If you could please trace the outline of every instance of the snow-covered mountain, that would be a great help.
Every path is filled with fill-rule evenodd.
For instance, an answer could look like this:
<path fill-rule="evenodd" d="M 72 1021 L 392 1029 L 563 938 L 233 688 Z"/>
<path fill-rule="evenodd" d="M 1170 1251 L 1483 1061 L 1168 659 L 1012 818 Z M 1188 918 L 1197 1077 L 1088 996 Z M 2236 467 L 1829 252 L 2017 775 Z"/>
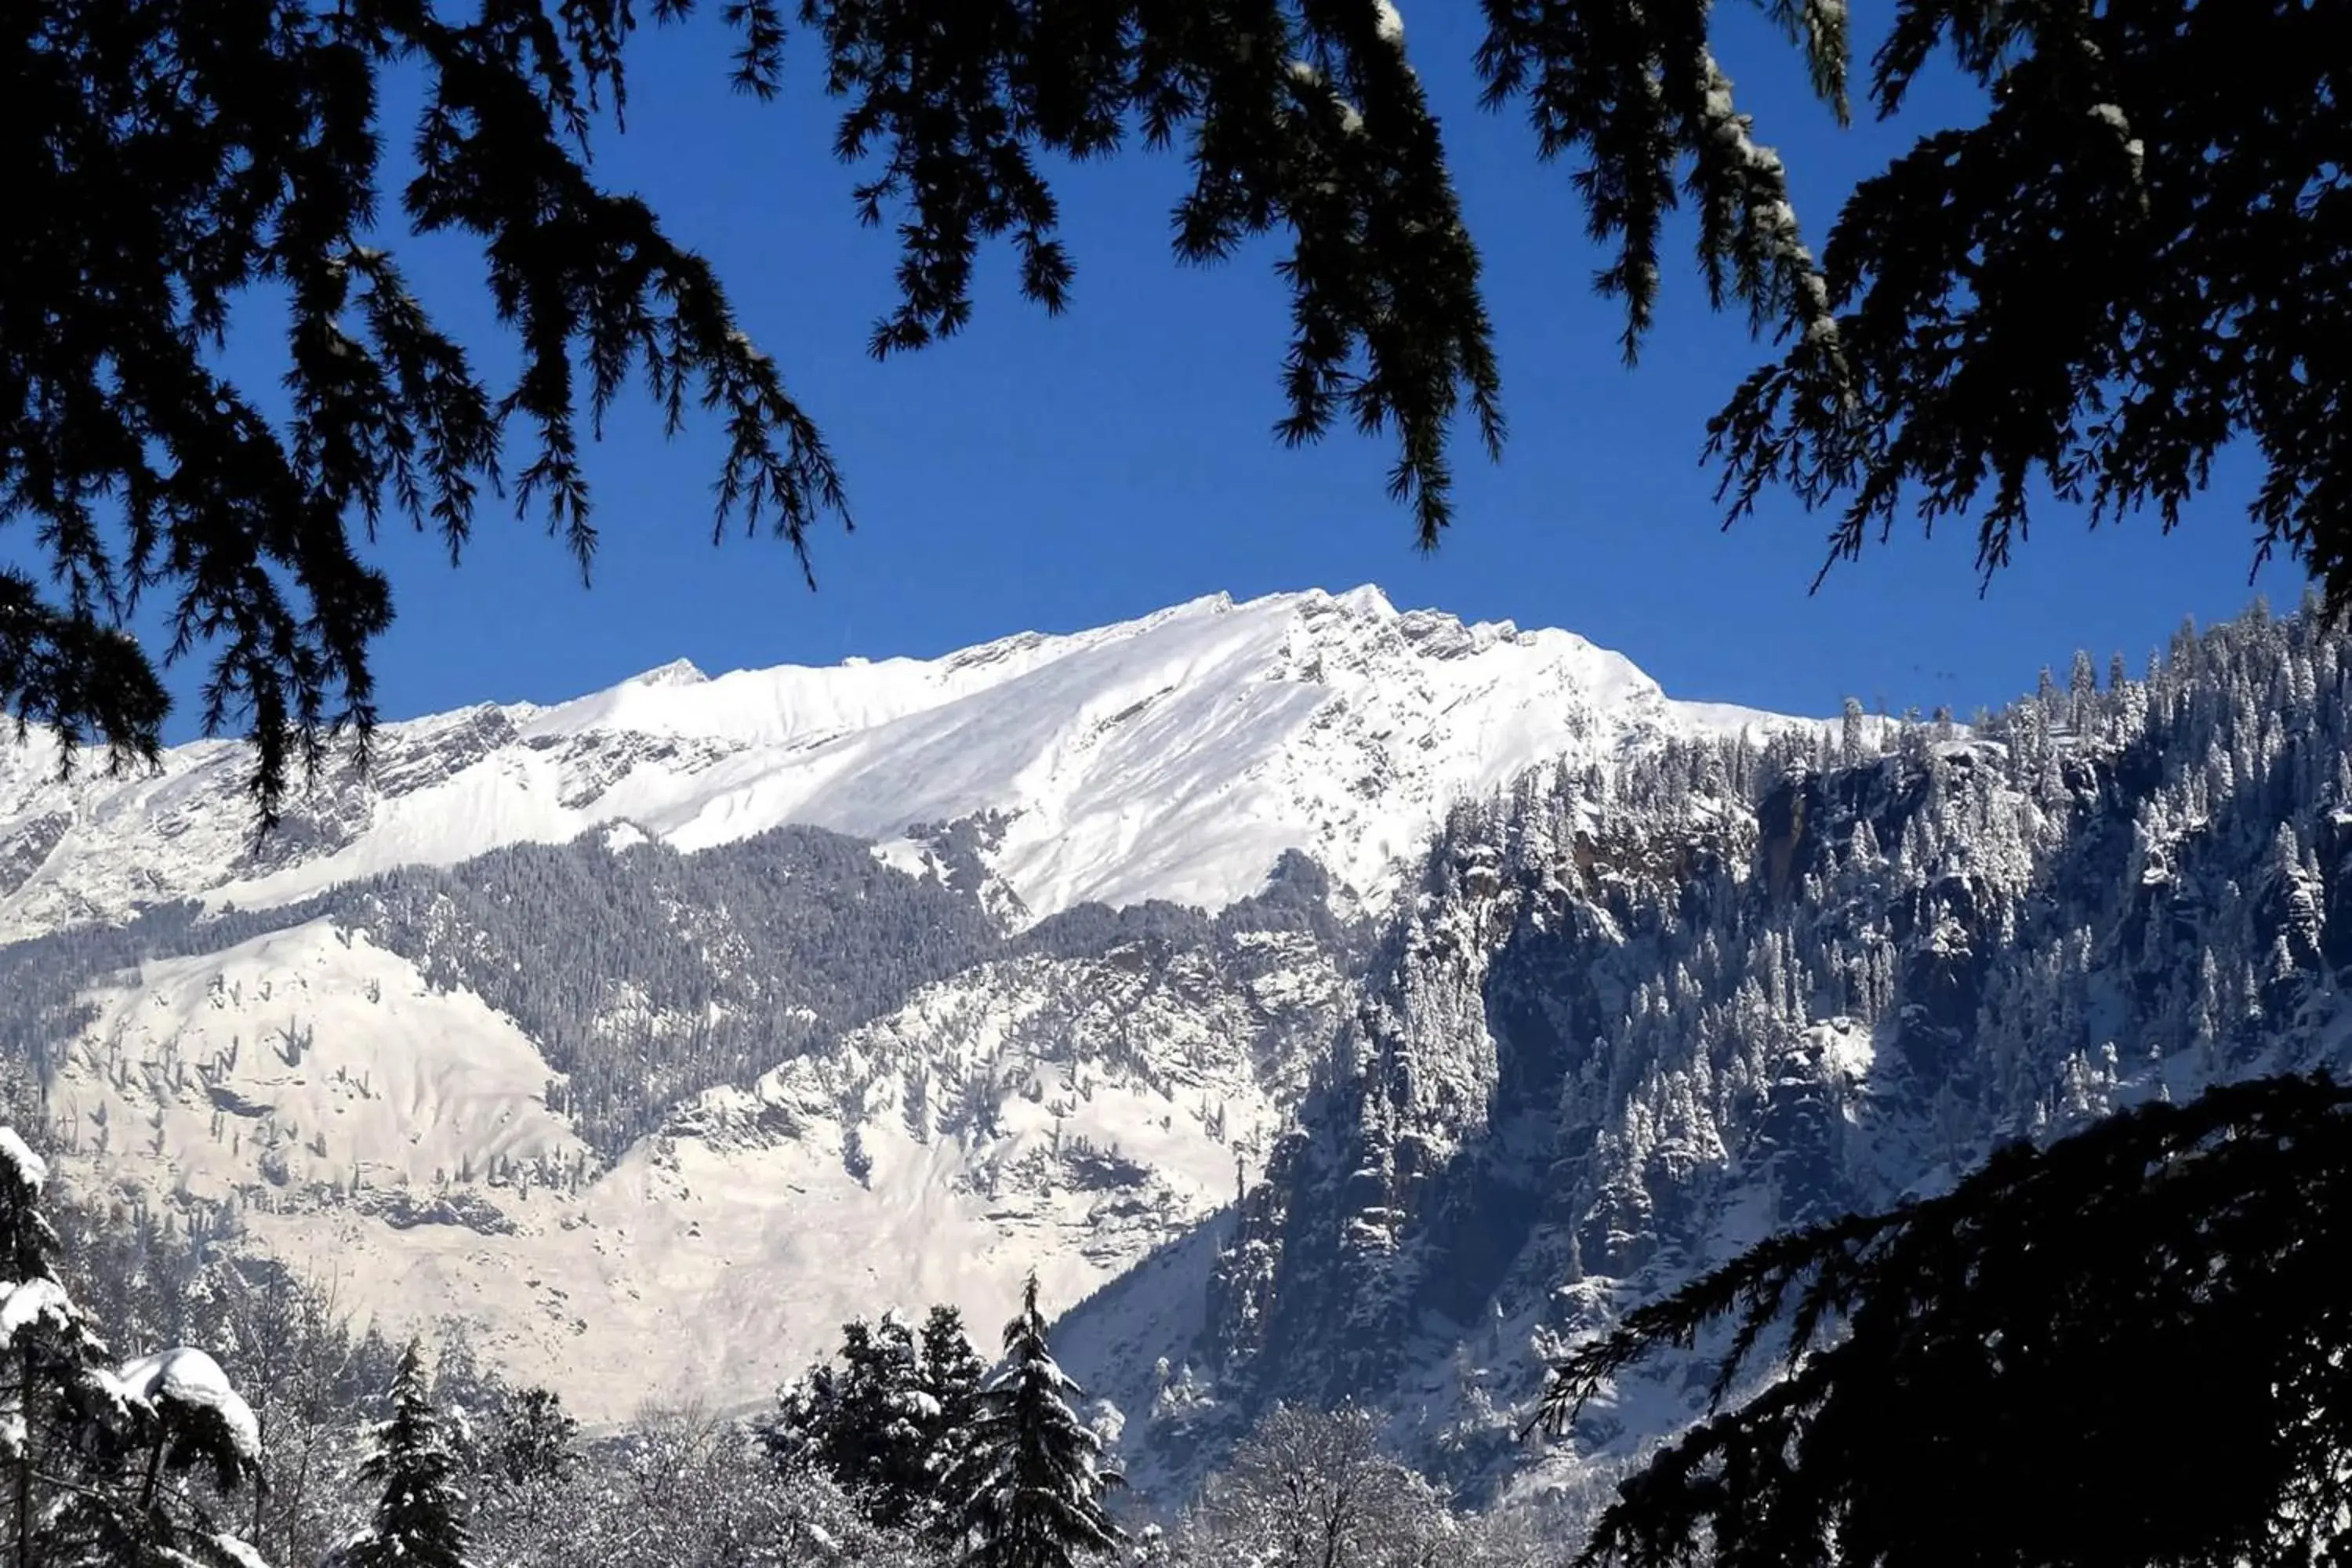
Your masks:
<path fill-rule="evenodd" d="M 0 1042 L 40 1067 L 54 1136 L 76 1168 L 152 1205 L 224 1205 L 257 1244 L 326 1278 L 341 1301 L 404 1322 L 455 1316 L 522 1376 L 552 1378 L 583 1363 L 627 1369 L 574 1394 L 592 1419 L 666 1393 L 756 1402 L 856 1313 L 948 1299 L 989 1323 L 1034 1265 L 1055 1302 L 1073 1302 L 1193 1238 L 1255 1180 L 1354 1001 L 1368 943 L 1450 810 L 1546 762 L 1604 768 L 1679 738 L 1790 729 L 1773 716 L 1671 700 L 1627 661 L 1572 636 L 1402 611 L 1363 590 L 1200 601 L 1097 632 L 1013 637 L 942 658 L 704 676 L 677 665 L 569 704 L 480 708 L 383 728 L 367 774 L 339 767 L 294 805 L 281 832 L 252 846 L 238 746 L 178 747 L 152 777 L 58 780 L 39 742 L 0 756 L 0 971 L 14 997 Z"/>
<path fill-rule="evenodd" d="M 1370 587 L 1234 602 L 1222 595 L 1076 636 L 1016 636 L 942 657 L 705 675 L 682 662 L 559 706 L 487 706 L 383 727 L 369 774 L 338 765 L 290 810 L 283 830 L 257 847 L 248 841 L 242 746 L 207 742 L 172 749 L 155 776 L 55 780 L 55 757 L 40 743 L 0 749 L 0 939 L 26 937 L 192 896 L 248 909 L 279 905 L 401 866 L 446 867 L 515 843 L 558 844 L 605 825 L 688 851 L 736 842 L 788 823 L 870 838 L 910 868 L 954 858 L 1011 894 L 1003 908 L 1033 919 L 1091 900 L 1120 906 L 1159 898 L 1215 910 L 1253 891 L 1285 849 L 1305 849 L 1360 899 L 1382 901 L 1451 803 L 1560 754 L 1600 759 L 1660 736 L 1769 721 L 1765 714 L 1671 700 L 1626 659 L 1571 635 L 1395 609 Z"/>
<path fill-rule="evenodd" d="M 1 1049 L 36 1063 L 66 1170 L 152 1208 L 199 1205 L 399 1325 L 453 1316 L 520 1377 L 554 1380 L 592 1420 L 666 1394 L 756 1406 L 856 1315 L 948 1300 L 985 1327 L 1038 1268 L 1065 1363 L 1123 1413 L 1125 1463 L 1143 1493 L 1175 1496 L 1275 1398 L 1356 1398 L 1385 1410 L 1401 1446 L 1473 1493 L 1505 1483 L 1590 1489 L 1691 1413 L 1691 1368 L 1670 1361 L 1591 1407 L 1574 1449 L 1536 1456 L 1514 1441 L 1549 1352 L 1773 1228 L 1939 1185 L 2006 1137 L 2050 1137 L 2119 1104 L 2273 1068 L 2352 1064 L 2352 642 L 2306 615 L 2181 634 L 2143 680 L 2090 664 L 1983 723 L 1810 724 L 1669 700 L 1622 660 L 1566 635 L 1467 626 L 1357 594 L 1194 604 L 1099 633 L 1013 639 L 939 660 L 699 678 L 672 669 L 563 707 L 487 709 L 389 729 L 372 775 L 330 779 L 281 837 L 247 855 L 235 749 L 184 748 L 156 779 L 51 783 L 37 752 L 0 762 Z"/>
<path fill-rule="evenodd" d="M 1144 1484 L 1179 1485 L 1271 1400 L 1369 1399 L 1389 1413 L 1397 1442 L 1474 1494 L 1528 1473 L 1580 1493 L 1701 1411 L 1710 1383 L 1689 1356 L 1661 1356 L 1587 1407 L 1572 1444 L 1539 1458 L 1518 1440 L 1549 1355 L 1770 1233 L 1941 1188 L 2007 1140 L 2055 1138 L 2116 1108 L 2256 1074 L 2352 1068 L 2352 647 L 2310 613 L 2180 634 L 2144 680 L 2090 662 L 1968 732 L 1938 722 L 1755 746 L 1704 741 L 1643 753 L 1596 782 L 1562 770 L 1455 811 L 1365 968 L 1360 994 L 1239 1213 L 1176 1268 L 1206 1287 L 1171 1308 L 1171 1282 L 1142 1272 L 1116 1283 L 1064 1325 L 1065 1353 L 1130 1414 L 1126 1436 Z"/>
<path fill-rule="evenodd" d="M 912 994 L 902 1005 L 752 1080 L 690 1097 L 654 1132 L 598 1161 L 550 1103 L 547 1064 L 517 1025 L 464 988 L 442 989 L 363 931 L 320 917 L 200 955 L 159 960 L 90 994 L 94 1008 L 48 1080 L 53 1130 L 83 1169 L 150 1194 L 227 1204 L 250 1240 L 322 1279 L 340 1301 L 406 1325 L 453 1317 L 518 1376 L 557 1384 L 588 1419 L 624 1419 L 646 1397 L 675 1395 L 756 1404 L 821 1351 L 841 1321 L 892 1305 L 954 1300 L 982 1325 L 1003 1315 L 1022 1275 L 1036 1267 L 1053 1300 L 1074 1302 L 1233 1199 L 1243 1159 L 1256 1166 L 1345 1003 L 1347 978 L 1316 931 L 1249 918 L 1196 943 L 1147 932 L 1085 956 L 1011 953 Z M 582 1364 L 621 1369 L 584 1384 L 571 1375 Z"/>

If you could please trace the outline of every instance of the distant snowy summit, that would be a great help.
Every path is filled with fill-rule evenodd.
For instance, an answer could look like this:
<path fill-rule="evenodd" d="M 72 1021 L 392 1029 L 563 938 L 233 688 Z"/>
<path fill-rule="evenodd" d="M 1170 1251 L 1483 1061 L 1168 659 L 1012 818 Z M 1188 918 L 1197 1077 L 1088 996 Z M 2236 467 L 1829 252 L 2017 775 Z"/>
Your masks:
<path fill-rule="evenodd" d="M 224 741 L 173 748 L 154 776 L 57 782 L 46 739 L 0 748 L 0 940 L 15 940 L 191 896 L 247 908 L 278 905 L 402 865 L 449 865 L 513 842 L 561 842 L 602 826 L 614 845 L 652 839 L 688 852 L 794 823 L 874 839 L 892 862 L 984 876 L 1009 918 L 1037 918 L 1080 902 L 1165 900 L 1216 908 L 1250 894 L 1286 849 L 1307 850 L 1366 906 L 1380 907 L 1454 801 L 1499 787 L 1534 763 L 1595 760 L 1679 733 L 1795 722 L 1755 710 L 1673 700 L 1627 659 L 1573 635 L 1397 609 L 1370 586 L 1335 595 L 1317 589 L 1237 603 L 1220 594 L 1110 626 L 1060 637 L 1026 632 L 928 660 L 898 658 L 706 675 L 683 659 L 560 706 L 488 705 L 383 727 L 369 773 L 341 763 L 294 803 L 283 829 L 257 847 L 248 842 L 244 747 Z"/>

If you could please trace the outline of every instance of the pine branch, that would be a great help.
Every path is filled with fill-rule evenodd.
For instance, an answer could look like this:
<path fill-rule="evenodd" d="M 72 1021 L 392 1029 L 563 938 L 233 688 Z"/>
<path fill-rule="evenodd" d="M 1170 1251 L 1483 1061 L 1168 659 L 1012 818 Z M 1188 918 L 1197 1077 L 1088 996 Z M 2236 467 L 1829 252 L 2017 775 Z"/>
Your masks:
<path fill-rule="evenodd" d="M 2309 1529 L 2347 1496 L 2336 1446 L 2352 1435 L 2352 1376 L 2342 1355 L 2352 1315 L 2319 1280 L 2316 1258 L 2352 1221 L 2352 1089 L 2315 1076 L 2217 1088 L 2186 1108 L 2158 1103 L 2123 1112 L 2044 1150 L 2012 1145 L 1942 1196 L 1775 1239 L 1640 1312 L 1559 1364 L 1541 1409 L 1556 1432 L 1609 1380 L 1663 1345 L 1690 1348 L 1708 1322 L 1733 1322 L 1732 1346 L 1718 1363 L 1709 1415 L 1625 1482 L 1582 1556 L 1585 1563 L 1911 1562 L 1954 1541 L 2005 1560 L 2103 1568 L 2152 1561 L 2213 1565 L 2309 1544 Z M 2128 1373 L 2153 1364 L 2197 1367 L 2200 1418 L 2225 1450 L 2158 1487 L 2162 1506 L 2120 1518 L 2072 1499 L 2115 1496 L 2181 1466 L 2156 1415 L 2167 1396 Z M 1786 1321 L 1791 1359 L 1785 1375 L 1735 1408 L 1723 1404 L 1764 1332 Z M 1949 1498 L 2009 1498 L 2010 1510 L 1946 1521 Z"/>
<path fill-rule="evenodd" d="M 2342 98 L 2327 89 L 2327 21 L 2305 5 L 2002 5 L 1985 0 L 1904 0 L 1874 63 L 1873 94 L 1883 114 L 1895 112 L 1932 55 L 1944 49 L 1990 99 L 1981 122 L 1934 133 L 1855 189 L 1832 232 L 1824 261 L 1830 314 L 1741 387 L 1708 426 L 1731 521 L 1745 515 L 1768 486 L 1833 514 L 1823 570 L 1885 537 L 1906 511 L 1929 531 L 1946 517 L 1974 515 L 1979 574 L 1989 581 L 2025 537 L 2041 496 L 2088 508 L 2095 522 L 2148 511 L 2168 531 L 2209 482 L 2216 453 L 2245 437 L 2265 470 L 2248 510 L 2255 530 L 2254 566 L 2282 550 L 2321 581 L 2339 610 L 2352 590 L 2352 531 L 2343 526 L 2347 457 L 2329 433 L 2351 361 L 2335 332 L 2308 336 L 2306 323 L 2343 316 L 2352 289 L 2336 230 L 2347 123 Z M 2315 107 L 2284 121 L 2263 110 L 2275 96 Z M 2262 91 L 2206 91 L 2212 82 L 2260 79 Z"/>

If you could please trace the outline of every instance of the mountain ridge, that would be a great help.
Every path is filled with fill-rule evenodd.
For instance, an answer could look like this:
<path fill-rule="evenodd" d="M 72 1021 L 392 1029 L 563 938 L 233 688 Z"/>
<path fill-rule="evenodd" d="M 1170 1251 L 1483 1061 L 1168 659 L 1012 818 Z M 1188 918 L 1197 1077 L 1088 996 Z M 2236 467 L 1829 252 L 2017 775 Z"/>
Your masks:
<path fill-rule="evenodd" d="M 270 909 L 163 904 L 123 926 L 74 925 L 0 947 L 0 1039 L 43 1068 L 52 1141 L 73 1178 L 334 1275 L 348 1303 L 406 1330 L 451 1316 L 521 1379 L 560 1382 L 588 1417 L 618 1420 L 650 1394 L 749 1409 L 833 1342 L 842 1318 L 944 1300 L 989 1323 L 1037 1268 L 1065 1364 L 1101 1398 L 1139 1496 L 1178 1500 L 1273 1401 L 1353 1399 L 1381 1413 L 1394 1447 L 1465 1496 L 1549 1495 L 1570 1531 L 1616 1473 L 1693 1416 L 1697 1366 L 1667 1355 L 1593 1401 L 1570 1444 L 1533 1452 L 1517 1440 L 1549 1356 L 1771 1230 L 1937 1188 L 2007 1137 L 2053 1138 L 2114 1107 L 2267 1070 L 2352 1063 L 2352 637 L 2263 613 L 2175 638 L 2140 679 L 2088 660 L 1981 723 L 1737 721 L 1632 692 L 1561 751 L 1512 772 L 1483 755 L 1413 773 L 1424 734 L 1342 715 L 1433 795 L 1426 837 L 1363 896 L 1299 847 L 1248 867 L 1246 896 L 1213 911 L 1159 898 L 1033 910 L 1018 893 L 1009 809 L 910 823 L 896 843 L 793 826 L 687 848 L 618 816 L 561 845 L 516 841 L 451 867 L 404 866 Z M 1473 661 L 1524 635 L 1321 597 L 1271 605 L 1275 629 L 1181 605 L 1154 625 L 1253 653 L 1200 666 L 1326 700 L 1306 664 L 1378 688 L 1432 645 Z M 547 723 L 583 790 L 675 759 L 693 777 L 714 722 Z M 441 719 L 392 759 L 416 778 L 546 753 L 519 738 L 538 710 Z M 1126 664 L 1069 741 L 1161 689 Z M 715 684 L 673 667 L 615 700 L 638 705 Z M 975 668 L 1037 668 L 1045 638 L 1012 638 Z"/>
<path fill-rule="evenodd" d="M 1138 1347 L 1104 1362 L 1113 1399 L 1152 1415 L 1132 1433 L 1143 1481 L 1180 1494 L 1269 1401 L 1364 1400 L 1383 1411 L 1394 1443 L 1472 1496 L 1538 1484 L 1590 1508 L 1596 1487 L 1702 1413 L 1709 1345 L 1659 1354 L 1601 1391 L 1566 1443 L 1536 1454 L 1519 1440 L 1549 1361 L 1620 1316 L 1774 1233 L 1940 1190 L 2007 1141 L 2058 1139 L 2114 1109 L 2262 1074 L 2352 1068 L 2352 642 L 2315 611 L 2275 621 L 2260 611 L 2205 632 L 2182 631 L 2140 679 L 2087 659 L 1969 732 L 1940 722 L 1796 742 L 1671 743 L 1595 779 L 1560 770 L 1454 811 L 1367 967 L 1356 1003 L 1208 1268 L 1207 1328 L 1143 1355 L 1168 1313 L 1117 1286 L 1073 1315 L 1076 1343 Z"/>
<path fill-rule="evenodd" d="M 1370 589 L 1195 601 L 1076 635 L 1018 634 L 940 657 L 709 674 L 678 660 L 565 703 L 484 705 L 382 727 L 368 775 L 338 765 L 256 847 L 234 742 L 177 748 L 153 777 L 56 783 L 35 748 L 0 756 L 1 968 L 19 1004 L 0 1033 L 43 1074 L 54 1138 L 79 1174 L 157 1206 L 226 1210 L 251 1246 L 331 1271 L 356 1307 L 410 1325 L 453 1313 L 525 1377 L 657 1342 L 606 1415 L 658 1389 L 713 1397 L 796 1371 L 848 1312 L 946 1297 L 982 1321 L 1042 1263 L 1050 1300 L 1075 1301 L 1189 1237 L 1259 1171 L 1348 1005 L 1365 943 L 1447 810 L 1542 758 L 1599 765 L 1675 737 L 1799 722 L 1671 700 L 1628 661 L 1573 636 L 1397 609 Z"/>
<path fill-rule="evenodd" d="M 920 866 L 928 847 L 909 834 L 993 814 L 993 840 L 977 852 L 1003 889 L 1006 918 L 1028 921 L 1081 902 L 1133 903 L 1159 898 L 1215 909 L 1248 894 L 1284 849 L 1307 849 L 1359 896 L 1381 902 L 1449 801 L 1562 752 L 1600 756 L 1667 734 L 1793 722 L 1747 710 L 1673 701 L 1627 660 L 1571 635 L 1395 609 L 1375 588 L 1233 599 L 1213 595 L 1111 626 L 1060 636 L 1023 633 L 941 656 L 706 674 L 675 662 L 566 703 L 483 705 L 382 726 L 367 776 L 339 758 L 267 841 L 250 842 L 237 742 L 199 742 L 170 750 L 157 775 L 58 783 L 32 744 L 0 752 L 0 938 L 28 937 L 79 921 L 117 921 L 177 897 L 247 908 L 281 904 L 400 865 L 450 866 L 508 843 L 557 843 L 619 823 L 683 850 L 710 847 L 790 823 L 845 831 Z"/>

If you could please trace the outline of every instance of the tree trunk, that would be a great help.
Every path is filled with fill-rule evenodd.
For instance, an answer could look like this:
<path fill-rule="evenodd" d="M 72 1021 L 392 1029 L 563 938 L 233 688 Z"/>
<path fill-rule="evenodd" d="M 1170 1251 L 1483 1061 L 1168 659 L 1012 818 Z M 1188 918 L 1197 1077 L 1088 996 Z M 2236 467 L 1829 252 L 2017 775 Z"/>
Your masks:
<path fill-rule="evenodd" d="M 16 1479 L 16 1568 L 33 1568 L 31 1486 L 35 1462 L 35 1420 L 32 1352 L 30 1344 L 21 1344 L 19 1356 L 20 1376 L 20 1405 L 25 1429 L 22 1453 L 19 1458 Z"/>

